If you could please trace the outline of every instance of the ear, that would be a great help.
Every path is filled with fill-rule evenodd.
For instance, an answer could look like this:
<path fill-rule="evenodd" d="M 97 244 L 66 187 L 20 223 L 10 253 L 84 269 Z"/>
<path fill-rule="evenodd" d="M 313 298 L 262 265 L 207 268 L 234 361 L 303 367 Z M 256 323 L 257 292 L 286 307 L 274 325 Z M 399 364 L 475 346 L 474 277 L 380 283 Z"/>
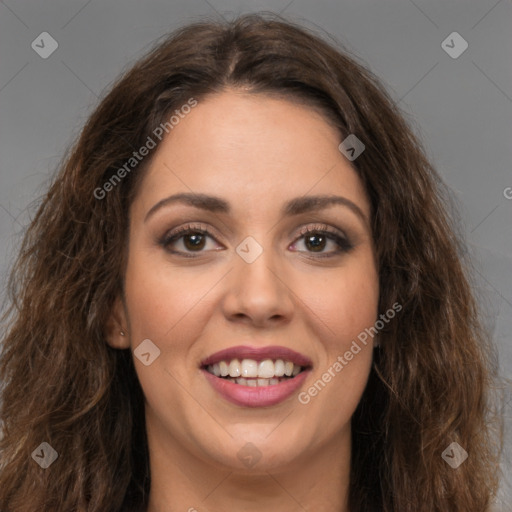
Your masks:
<path fill-rule="evenodd" d="M 119 295 L 115 300 L 108 320 L 106 326 L 106 336 L 107 342 L 112 348 L 121 349 L 125 349 L 130 348 L 130 344 L 127 326 L 127 317 L 124 305 Z"/>

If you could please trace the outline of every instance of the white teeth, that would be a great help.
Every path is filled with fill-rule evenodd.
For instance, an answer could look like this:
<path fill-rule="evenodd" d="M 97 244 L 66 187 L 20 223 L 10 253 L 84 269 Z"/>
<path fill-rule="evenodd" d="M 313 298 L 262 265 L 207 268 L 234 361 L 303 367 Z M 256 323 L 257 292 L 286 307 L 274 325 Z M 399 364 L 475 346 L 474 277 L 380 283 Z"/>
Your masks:
<path fill-rule="evenodd" d="M 224 361 L 220 361 L 219 364 L 220 371 L 220 375 L 225 378 L 228 374 L 229 376 L 229 369 L 228 364 Z"/>
<path fill-rule="evenodd" d="M 284 361 L 280 359 L 278 359 L 274 364 L 274 374 L 276 377 L 280 377 L 284 375 L 285 371 L 285 368 Z"/>
<path fill-rule="evenodd" d="M 239 377 L 241 372 L 240 363 L 238 359 L 234 359 L 230 362 L 229 367 L 229 375 L 232 377 Z"/>
<path fill-rule="evenodd" d="M 241 377 L 235 378 L 227 377 L 226 381 L 228 380 L 237 384 L 245 386 L 254 387 L 267 386 L 271 386 L 279 384 L 281 380 L 286 379 L 272 378 L 268 379 L 258 378 L 245 378 Z"/>
<path fill-rule="evenodd" d="M 267 359 L 260 362 L 258 368 L 258 377 L 269 379 L 268 378 L 274 377 L 274 364 L 272 360 L 271 359 Z"/>
<path fill-rule="evenodd" d="M 244 359 L 241 364 L 241 375 L 244 377 L 253 378 L 258 376 L 258 364 L 255 360 L 249 359 Z"/>
<path fill-rule="evenodd" d="M 237 359 L 229 361 L 224 360 L 207 366 L 207 371 L 217 377 L 230 378 L 236 381 L 240 378 L 248 381 L 244 385 L 254 386 L 250 379 L 254 379 L 255 384 L 257 379 L 267 380 L 279 382 L 278 378 L 294 377 L 300 373 L 303 368 L 290 361 L 266 359 L 262 361 L 258 361 L 251 359 L 244 359 L 241 361 Z"/>

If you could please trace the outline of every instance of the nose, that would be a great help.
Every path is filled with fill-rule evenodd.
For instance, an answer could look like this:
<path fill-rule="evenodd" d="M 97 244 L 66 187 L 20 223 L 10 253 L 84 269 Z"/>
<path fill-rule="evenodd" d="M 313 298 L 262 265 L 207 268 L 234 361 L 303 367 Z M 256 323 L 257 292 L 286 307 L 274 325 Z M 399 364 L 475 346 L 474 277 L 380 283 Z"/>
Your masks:
<path fill-rule="evenodd" d="M 235 268 L 229 273 L 225 284 L 227 288 L 223 303 L 224 316 L 231 322 L 240 322 L 252 325 L 256 327 L 268 327 L 290 322 L 294 309 L 294 294 L 284 272 L 272 256 L 270 249 L 265 251 L 252 263 L 246 262 L 236 254 L 234 264 Z"/>

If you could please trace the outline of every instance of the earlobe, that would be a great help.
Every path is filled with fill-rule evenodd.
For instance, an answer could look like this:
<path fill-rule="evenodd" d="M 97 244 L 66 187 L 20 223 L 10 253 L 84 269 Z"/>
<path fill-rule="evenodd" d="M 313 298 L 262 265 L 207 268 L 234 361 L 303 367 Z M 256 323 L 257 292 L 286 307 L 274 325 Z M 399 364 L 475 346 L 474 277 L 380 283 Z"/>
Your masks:
<path fill-rule="evenodd" d="M 118 296 L 113 304 L 110 316 L 107 322 L 106 329 L 106 338 L 107 342 L 112 348 L 121 349 L 125 349 L 130 347 L 130 343 L 126 328 L 127 322 L 124 306 L 121 299 Z"/>

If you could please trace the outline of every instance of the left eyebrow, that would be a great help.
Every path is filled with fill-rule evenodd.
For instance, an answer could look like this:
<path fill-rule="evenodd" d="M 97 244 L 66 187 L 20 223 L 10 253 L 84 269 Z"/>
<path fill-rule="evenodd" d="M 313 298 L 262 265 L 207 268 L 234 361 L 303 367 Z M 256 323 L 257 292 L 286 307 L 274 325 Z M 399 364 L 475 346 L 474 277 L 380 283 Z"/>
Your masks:
<path fill-rule="evenodd" d="M 284 216 L 290 216 L 305 213 L 312 211 L 316 211 L 327 208 L 334 205 L 339 205 L 347 207 L 355 213 L 364 223 L 368 222 L 367 218 L 360 208 L 353 202 L 345 197 L 332 195 L 318 195 L 314 196 L 304 196 L 293 199 L 284 204 L 281 214 Z"/>
<path fill-rule="evenodd" d="M 334 205 L 339 205 L 347 207 L 361 219 L 366 224 L 368 220 L 360 208 L 353 202 L 345 197 L 332 195 L 317 195 L 315 196 L 304 196 L 295 198 L 288 201 L 284 204 L 281 210 L 282 217 L 291 216 L 327 208 Z M 222 213 L 229 214 L 231 210 L 230 204 L 223 199 L 218 197 L 199 193 L 178 193 L 163 199 L 156 203 L 147 213 L 143 222 L 145 222 L 158 210 L 164 207 L 177 202 L 215 213 Z"/>

